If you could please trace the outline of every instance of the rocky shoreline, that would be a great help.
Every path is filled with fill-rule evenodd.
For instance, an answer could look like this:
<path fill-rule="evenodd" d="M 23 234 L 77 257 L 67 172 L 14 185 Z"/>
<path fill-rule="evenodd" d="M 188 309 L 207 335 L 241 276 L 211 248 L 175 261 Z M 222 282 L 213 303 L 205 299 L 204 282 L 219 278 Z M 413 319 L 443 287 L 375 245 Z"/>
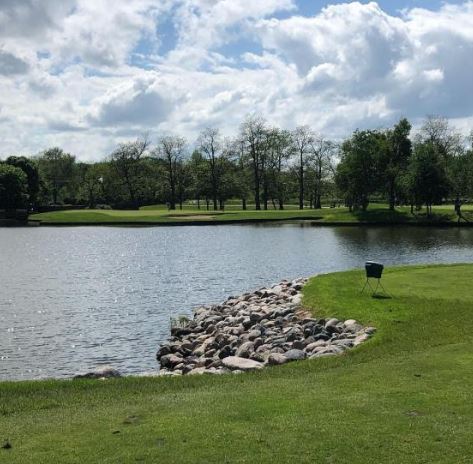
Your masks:
<path fill-rule="evenodd" d="M 194 311 L 194 318 L 183 326 L 172 328 L 170 341 L 158 349 L 157 358 L 161 366 L 160 375 L 181 375 L 239 373 L 246 371 L 261 369 L 269 365 L 279 365 L 293 361 L 337 355 L 366 341 L 377 330 L 372 327 L 364 327 L 354 320 L 340 321 L 334 318 L 328 319 L 316 319 L 303 309 L 301 303 L 302 298 L 301 291 L 307 279 L 302 278 L 291 281 L 285 280 L 269 288 L 264 288 L 236 297 L 231 297 L 221 304 L 200 307 Z"/>

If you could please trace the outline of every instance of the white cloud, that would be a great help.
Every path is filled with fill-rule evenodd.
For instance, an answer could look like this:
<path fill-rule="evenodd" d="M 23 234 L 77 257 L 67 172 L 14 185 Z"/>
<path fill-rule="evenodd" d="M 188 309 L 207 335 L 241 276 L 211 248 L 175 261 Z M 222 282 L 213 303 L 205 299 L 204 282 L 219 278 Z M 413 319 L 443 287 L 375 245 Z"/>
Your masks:
<path fill-rule="evenodd" d="M 105 0 L 23 0 L 1 0 L 0 6 L 0 135 L 2 142 L 0 157 L 15 153 L 34 153 L 53 145 L 59 145 L 83 159 L 99 158 L 111 151 L 116 143 L 146 132 L 155 137 L 161 132 L 178 132 L 193 140 L 201 128 L 210 125 L 219 126 L 225 134 L 234 134 L 247 112 L 261 112 L 271 123 L 290 128 L 306 123 L 332 137 L 343 137 L 357 127 L 377 127 L 389 125 L 403 114 L 416 122 L 430 112 L 451 117 L 465 131 L 473 119 L 473 93 L 471 89 L 471 70 L 473 66 L 473 0 L 460 5 L 445 5 L 437 11 L 415 8 L 397 16 L 388 15 L 374 2 L 330 5 L 313 17 L 298 16 L 294 0 L 119 0 L 112 2 Z M 172 24 L 175 37 L 170 52 L 159 56 L 159 36 L 171 33 Z"/>

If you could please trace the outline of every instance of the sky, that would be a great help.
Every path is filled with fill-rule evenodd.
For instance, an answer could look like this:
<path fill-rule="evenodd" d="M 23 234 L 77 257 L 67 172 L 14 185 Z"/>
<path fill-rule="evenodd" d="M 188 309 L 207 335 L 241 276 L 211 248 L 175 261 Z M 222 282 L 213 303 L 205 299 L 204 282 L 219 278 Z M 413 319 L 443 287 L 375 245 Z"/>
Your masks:
<path fill-rule="evenodd" d="M 426 115 L 441 115 L 449 118 L 458 129 L 466 134 L 473 128 L 473 0 L 462 1 L 416 0 L 362 2 L 299 0 L 0 0 L 0 159 L 12 155 L 33 155 L 53 146 L 59 146 L 82 161 L 103 160 L 118 144 L 146 134 L 155 142 L 160 135 L 177 134 L 185 136 L 191 145 L 204 127 L 218 127 L 224 135 L 234 135 L 247 114 L 255 113 L 264 116 L 270 124 L 290 129 L 306 124 L 327 138 L 342 139 L 356 129 L 388 127 L 404 116 L 418 126 Z"/>

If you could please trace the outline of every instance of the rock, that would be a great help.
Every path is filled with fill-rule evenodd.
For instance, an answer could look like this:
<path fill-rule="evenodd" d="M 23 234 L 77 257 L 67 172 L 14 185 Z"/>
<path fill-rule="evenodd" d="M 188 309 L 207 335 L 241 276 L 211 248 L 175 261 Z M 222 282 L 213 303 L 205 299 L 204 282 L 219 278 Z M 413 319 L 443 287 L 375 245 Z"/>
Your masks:
<path fill-rule="evenodd" d="M 297 328 L 292 328 L 286 335 L 286 340 L 289 342 L 294 341 L 300 338 L 302 335 L 301 331 Z"/>
<path fill-rule="evenodd" d="M 96 379 L 117 378 L 122 376 L 119 371 L 111 367 L 104 367 L 93 371 L 82 374 L 78 374 L 73 377 L 73 379 Z"/>
<path fill-rule="evenodd" d="M 256 312 L 251 312 L 249 316 L 250 321 L 255 322 L 259 322 L 263 317 L 262 315 Z"/>
<path fill-rule="evenodd" d="M 256 352 L 261 353 L 271 350 L 272 346 L 272 345 L 268 343 L 260 346 L 256 349 Z"/>
<path fill-rule="evenodd" d="M 267 359 L 267 363 L 270 365 L 280 365 L 285 363 L 288 362 L 288 358 L 283 354 L 279 353 L 271 353 Z"/>
<path fill-rule="evenodd" d="M 328 347 L 323 347 L 319 350 L 314 350 L 314 354 L 310 357 L 321 357 L 331 355 L 335 355 L 340 353 L 343 351 L 340 347 L 334 346 L 326 346 Z"/>
<path fill-rule="evenodd" d="M 230 356 L 222 360 L 222 364 L 226 367 L 232 370 L 248 371 L 251 370 L 258 370 L 263 368 L 263 364 L 260 362 L 248 359 L 235 356 Z"/>
<path fill-rule="evenodd" d="M 181 344 L 181 351 L 187 351 L 192 352 L 193 348 L 194 348 L 194 344 L 187 341 Z"/>
<path fill-rule="evenodd" d="M 297 340 L 292 343 L 292 348 L 295 349 L 302 350 L 306 347 L 305 346 L 304 342 L 300 340 Z"/>
<path fill-rule="evenodd" d="M 182 370 L 183 375 L 184 374 L 187 374 L 193 370 L 195 366 L 193 365 L 185 365 Z"/>
<path fill-rule="evenodd" d="M 332 344 L 338 346 L 345 348 L 349 348 L 353 346 L 354 342 L 353 340 L 349 339 L 339 339 L 333 341 Z"/>
<path fill-rule="evenodd" d="M 306 358 L 306 354 L 304 351 L 296 349 L 292 349 L 283 354 L 288 360 L 289 361 L 293 361 L 302 360 Z"/>
<path fill-rule="evenodd" d="M 353 346 L 357 346 L 366 341 L 370 338 L 368 334 L 364 333 L 366 334 L 362 334 L 356 337 L 353 343 Z"/>
<path fill-rule="evenodd" d="M 258 347 L 263 345 L 263 340 L 260 338 L 258 338 L 253 341 L 254 345 L 254 348 L 256 351 Z"/>
<path fill-rule="evenodd" d="M 162 366 L 168 368 L 172 368 L 177 365 L 181 363 L 183 359 L 181 357 L 174 354 L 169 354 L 164 356 L 162 356 L 160 361 Z"/>
<path fill-rule="evenodd" d="M 228 345 L 227 345 L 223 347 L 218 354 L 218 357 L 221 359 L 230 356 L 234 354 L 234 350 Z"/>
<path fill-rule="evenodd" d="M 259 330 L 253 330 L 248 333 L 248 338 L 250 341 L 255 339 L 261 336 L 261 331 Z"/>
<path fill-rule="evenodd" d="M 211 324 L 206 327 L 205 332 L 208 334 L 212 334 L 215 330 L 215 325 Z"/>
<path fill-rule="evenodd" d="M 157 353 L 157 359 L 160 360 L 162 356 L 166 355 L 171 353 L 171 350 L 169 346 L 168 345 L 164 345 L 160 347 Z"/>
<path fill-rule="evenodd" d="M 363 326 L 355 321 L 356 320 L 348 320 L 350 321 L 345 321 L 344 325 L 344 329 L 347 331 L 352 333 L 356 333 L 363 329 Z"/>
<path fill-rule="evenodd" d="M 282 354 L 286 351 L 282 348 L 277 346 L 271 349 L 271 353 L 278 353 Z"/>
<path fill-rule="evenodd" d="M 317 341 L 312 343 L 306 346 L 306 351 L 308 352 L 312 352 L 315 348 L 322 347 L 323 347 L 327 345 L 327 341 L 323 340 L 319 340 Z"/>
<path fill-rule="evenodd" d="M 259 353 L 254 352 L 250 355 L 249 359 L 263 363 L 266 362 L 267 359 L 270 354 L 269 352 Z"/>
<path fill-rule="evenodd" d="M 330 327 L 335 327 L 339 322 L 339 320 L 335 318 L 331 318 L 333 319 L 330 319 L 325 323 L 325 327 L 326 329 Z"/>
<path fill-rule="evenodd" d="M 208 358 L 210 358 L 214 356 L 217 352 L 218 351 L 214 348 L 212 348 L 205 352 L 205 356 Z"/>
<path fill-rule="evenodd" d="M 254 351 L 254 343 L 249 341 L 242 344 L 236 351 L 235 356 L 245 358 L 249 358 L 249 357 Z"/>
<path fill-rule="evenodd" d="M 330 340 L 330 335 L 324 331 L 324 332 L 318 334 L 314 336 L 315 341 L 323 340 L 324 341 Z"/>
<path fill-rule="evenodd" d="M 172 328 L 171 329 L 171 335 L 177 337 L 182 337 L 191 333 L 192 333 L 192 330 L 189 328 L 174 327 Z"/>
<path fill-rule="evenodd" d="M 192 369 L 189 373 L 188 371 L 188 375 L 201 375 L 205 373 L 206 373 L 207 369 L 204 367 L 199 367 Z"/>

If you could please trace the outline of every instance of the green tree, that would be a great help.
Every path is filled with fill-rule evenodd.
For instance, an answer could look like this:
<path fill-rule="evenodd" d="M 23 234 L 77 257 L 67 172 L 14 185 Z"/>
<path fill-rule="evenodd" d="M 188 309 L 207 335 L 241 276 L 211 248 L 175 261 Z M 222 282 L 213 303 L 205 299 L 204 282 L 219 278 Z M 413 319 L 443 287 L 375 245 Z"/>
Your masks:
<path fill-rule="evenodd" d="M 416 143 L 409 169 L 408 182 L 408 187 L 412 198 L 412 202 L 419 206 L 425 203 L 429 217 L 432 213 L 432 204 L 443 201 L 442 200 L 449 190 L 449 184 L 442 154 L 438 152 L 438 147 L 432 141 Z"/>
<path fill-rule="evenodd" d="M 38 164 L 40 175 L 44 181 L 44 186 L 47 194 L 51 194 L 53 203 L 57 204 L 61 192 L 64 188 L 66 186 L 73 181 L 75 172 L 75 157 L 65 152 L 60 148 L 54 147 L 43 152 L 38 159 Z"/>
<path fill-rule="evenodd" d="M 139 190 L 145 174 L 144 169 L 143 159 L 149 147 L 150 143 L 147 137 L 135 141 L 121 144 L 110 156 L 110 162 L 118 177 L 127 191 L 130 203 L 133 208 L 138 208 L 139 204 Z"/>
<path fill-rule="evenodd" d="M 27 191 L 29 198 L 29 202 L 33 204 L 37 203 L 37 199 L 40 187 L 40 181 L 38 169 L 36 165 L 32 160 L 27 158 L 23 156 L 11 156 L 6 159 L 6 164 L 8 164 L 19 168 L 25 173 L 27 177 L 28 187 Z"/>
<path fill-rule="evenodd" d="M 228 140 L 226 146 L 226 156 L 234 163 L 236 170 L 235 188 L 236 188 L 235 196 L 241 199 L 242 210 L 247 210 L 247 202 L 248 198 L 251 194 L 253 183 L 252 167 L 250 163 L 248 163 L 248 153 L 246 152 L 247 146 L 245 141 L 241 135 L 233 140 Z"/>
<path fill-rule="evenodd" d="M 197 202 L 198 209 L 201 209 L 201 201 L 205 198 L 207 205 L 208 210 L 209 200 L 212 195 L 209 188 L 208 181 L 208 168 L 207 161 L 199 150 L 194 150 L 188 163 L 191 177 L 190 182 L 190 189 L 193 197 Z"/>
<path fill-rule="evenodd" d="M 288 163 L 293 153 L 293 148 L 291 132 L 277 128 L 272 128 L 267 131 L 268 171 L 267 176 L 269 187 L 269 193 L 273 201 L 276 199 L 280 210 L 284 210 L 284 203 L 287 197 L 287 173 Z"/>
<path fill-rule="evenodd" d="M 105 170 L 103 164 L 99 163 L 92 164 L 82 163 L 78 163 L 77 168 L 79 172 L 80 182 L 80 186 L 79 193 L 86 201 L 89 208 L 95 207 L 97 200 L 103 196 L 103 190 L 104 174 Z"/>
<path fill-rule="evenodd" d="M 326 139 L 322 136 L 315 136 L 312 141 L 310 147 L 310 154 L 308 158 L 308 165 L 312 173 L 313 180 L 312 185 L 313 205 L 315 209 L 321 209 L 322 205 L 321 200 L 325 185 L 328 178 L 333 176 L 334 160 L 337 148 L 336 144 Z"/>
<path fill-rule="evenodd" d="M 365 211 L 369 203 L 370 195 L 376 191 L 379 186 L 379 174 L 377 168 L 378 154 L 383 142 L 384 136 L 377 131 L 359 131 L 357 130 L 350 139 L 345 141 L 342 145 L 341 150 L 341 160 L 337 168 L 335 180 L 338 188 L 345 198 L 346 202 L 350 209 L 356 209 L 360 208 Z"/>
<path fill-rule="evenodd" d="M 208 181 L 210 185 L 211 195 L 213 203 L 213 209 L 217 210 L 218 207 L 217 202 L 223 171 L 222 154 L 223 156 L 223 144 L 220 135 L 219 130 L 214 128 L 206 128 L 201 133 L 198 140 L 198 144 L 200 151 L 204 156 L 207 163 L 208 177 Z"/>
<path fill-rule="evenodd" d="M 382 182 L 384 183 L 384 189 L 388 197 L 389 209 L 394 210 L 400 186 L 400 178 L 407 168 L 412 154 L 412 143 L 409 137 L 411 129 L 411 125 L 407 119 L 403 118 L 395 125 L 393 129 L 386 131 L 386 144 L 380 147 L 378 168 Z"/>
<path fill-rule="evenodd" d="M 185 154 L 186 140 L 178 136 L 168 135 L 160 138 L 157 147 L 153 153 L 154 157 L 163 161 L 166 181 L 168 189 L 168 194 L 167 196 L 170 210 L 176 210 L 176 204 L 178 197 L 181 203 L 184 192 L 184 182 L 188 174 L 184 172 L 183 165 Z"/>
<path fill-rule="evenodd" d="M 426 118 L 417 137 L 416 143 L 430 143 L 434 146 L 436 151 L 444 163 L 445 168 L 448 170 L 450 161 L 462 152 L 463 148 L 463 143 L 461 134 L 455 131 L 450 125 L 448 119 L 440 116 L 435 116 L 431 115 Z"/>
<path fill-rule="evenodd" d="M 25 207 L 28 197 L 27 190 L 28 192 L 28 187 L 27 176 L 23 170 L 17 167 L 4 163 L 0 163 L 0 209 L 12 210 Z"/>
<path fill-rule="evenodd" d="M 241 126 L 239 140 L 241 144 L 241 148 L 252 172 L 253 176 L 253 186 L 255 206 L 255 210 L 261 210 L 261 197 L 260 193 L 262 184 L 262 179 L 264 174 L 266 142 L 266 122 L 262 117 L 255 115 L 249 115 Z"/>
<path fill-rule="evenodd" d="M 304 209 L 304 198 L 305 182 L 304 175 L 308 157 L 310 153 L 310 149 L 314 139 L 314 134 L 308 126 L 299 126 L 293 131 L 292 136 L 294 152 L 297 156 L 299 192 L 299 209 Z"/>

